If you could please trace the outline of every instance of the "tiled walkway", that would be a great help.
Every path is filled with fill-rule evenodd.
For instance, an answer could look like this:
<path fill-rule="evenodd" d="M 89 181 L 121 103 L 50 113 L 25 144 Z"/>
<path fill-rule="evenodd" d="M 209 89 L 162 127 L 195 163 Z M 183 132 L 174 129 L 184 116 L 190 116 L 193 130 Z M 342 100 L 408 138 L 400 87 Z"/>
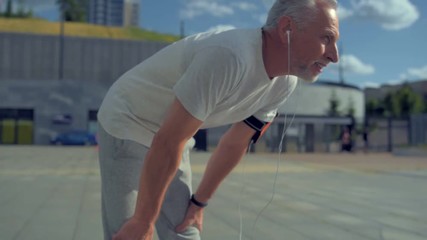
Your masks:
<path fill-rule="evenodd" d="M 329 155 L 325 154 L 282 154 L 276 183 L 274 199 L 264 212 L 260 212 L 271 198 L 277 163 L 277 155 L 271 154 L 247 155 L 244 160 L 226 180 L 215 195 L 205 213 L 205 223 L 202 239 L 224 240 L 239 239 L 247 239 L 334 240 L 423 240 L 427 239 L 427 159 L 422 158 L 396 157 L 386 154 Z M 100 186 L 96 147 L 30 147 L 0 146 L 0 240 L 47 240 L 102 239 L 100 212 Z M 192 161 L 194 176 L 194 187 L 198 183 L 209 155 L 204 153 L 192 153 Z"/>

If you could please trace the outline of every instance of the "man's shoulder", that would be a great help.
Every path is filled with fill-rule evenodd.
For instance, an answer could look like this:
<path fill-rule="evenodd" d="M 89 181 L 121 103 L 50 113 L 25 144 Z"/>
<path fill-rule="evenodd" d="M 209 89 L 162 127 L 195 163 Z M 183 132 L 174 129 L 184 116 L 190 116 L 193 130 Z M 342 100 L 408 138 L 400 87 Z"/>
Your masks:
<path fill-rule="evenodd" d="M 186 38 L 186 41 L 191 42 L 194 44 L 200 44 L 203 46 L 210 46 L 227 47 L 233 49 L 245 48 L 247 46 L 257 42 L 260 38 L 260 29 L 229 29 L 231 30 L 220 31 L 222 30 L 204 32 L 193 35 Z"/>
<path fill-rule="evenodd" d="M 228 37 L 234 37 L 238 36 L 243 37 L 247 35 L 254 35 L 254 36 L 261 31 L 259 28 L 228 28 L 224 29 L 220 29 L 210 30 L 207 31 L 194 34 L 187 37 L 189 39 L 199 39 L 212 38 L 219 37 L 217 38 Z"/>

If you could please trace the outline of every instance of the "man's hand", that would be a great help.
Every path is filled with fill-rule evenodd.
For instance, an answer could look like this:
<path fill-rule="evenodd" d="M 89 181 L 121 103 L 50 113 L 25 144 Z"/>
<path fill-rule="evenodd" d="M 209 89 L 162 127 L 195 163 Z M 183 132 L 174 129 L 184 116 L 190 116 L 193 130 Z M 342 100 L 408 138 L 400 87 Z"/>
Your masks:
<path fill-rule="evenodd" d="M 201 208 L 193 204 L 190 204 L 187 210 L 187 212 L 185 217 L 181 224 L 179 224 L 176 228 L 176 232 L 180 233 L 186 230 L 187 227 L 191 226 L 195 226 L 199 231 L 200 232 L 202 232 L 203 224 L 203 208 Z"/>
<path fill-rule="evenodd" d="M 146 224 L 140 221 L 139 221 L 135 218 L 131 218 L 122 226 L 118 233 L 113 236 L 112 240 L 151 240 L 153 239 L 154 231 L 154 226 L 152 225 Z"/>

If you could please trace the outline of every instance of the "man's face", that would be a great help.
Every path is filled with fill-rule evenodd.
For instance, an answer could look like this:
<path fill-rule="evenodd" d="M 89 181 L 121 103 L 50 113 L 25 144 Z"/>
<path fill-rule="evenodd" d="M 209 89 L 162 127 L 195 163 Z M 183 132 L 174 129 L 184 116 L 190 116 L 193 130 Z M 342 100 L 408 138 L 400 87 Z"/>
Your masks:
<path fill-rule="evenodd" d="M 292 73 L 297 76 L 309 82 L 315 82 L 325 66 L 331 62 L 338 62 L 338 52 L 336 43 L 339 36 L 339 25 L 336 11 L 333 9 L 322 7 L 314 21 L 308 24 L 307 26 L 292 32 L 294 36 L 291 42 L 293 50 L 291 54 L 292 61 L 291 63 Z"/>

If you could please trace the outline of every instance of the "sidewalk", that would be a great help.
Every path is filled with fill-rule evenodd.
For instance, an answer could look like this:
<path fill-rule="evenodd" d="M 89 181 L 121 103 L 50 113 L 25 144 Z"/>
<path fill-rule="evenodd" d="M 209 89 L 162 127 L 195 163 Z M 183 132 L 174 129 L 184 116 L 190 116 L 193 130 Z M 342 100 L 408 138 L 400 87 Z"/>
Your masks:
<path fill-rule="evenodd" d="M 249 154 L 220 187 L 205 212 L 205 222 L 202 240 L 216 239 L 238 239 L 241 232 L 243 239 L 340 240 L 366 240 L 370 239 L 387 240 L 427 240 L 427 160 L 423 158 L 398 157 L 387 154 L 282 154 L 280 159 L 274 199 L 264 212 L 260 212 L 271 197 L 277 166 L 277 154 Z M 13 240 L 102 239 L 100 212 L 100 187 L 96 148 L 88 147 L 32 147 L 0 146 L 0 240 Z M 197 187 L 209 154 L 194 152 L 192 156 L 194 187 Z M 243 220 L 241 225 L 240 214 Z"/>

